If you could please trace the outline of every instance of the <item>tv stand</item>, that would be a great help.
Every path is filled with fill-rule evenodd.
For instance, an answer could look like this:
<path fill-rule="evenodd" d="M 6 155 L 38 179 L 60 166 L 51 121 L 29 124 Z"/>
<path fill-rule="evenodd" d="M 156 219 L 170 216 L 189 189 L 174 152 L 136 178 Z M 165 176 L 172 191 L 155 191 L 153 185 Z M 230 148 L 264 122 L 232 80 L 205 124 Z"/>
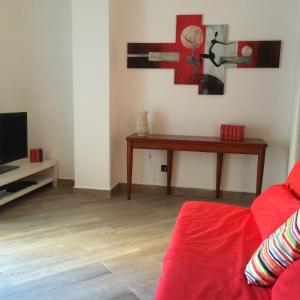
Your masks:
<path fill-rule="evenodd" d="M 46 185 L 51 183 L 53 187 L 57 187 L 57 162 L 49 160 L 47 161 L 36 163 L 31 163 L 26 159 L 10 163 L 14 168 L 14 169 L 6 173 L 0 174 L 0 206 L 5 204 L 18 198 L 39 188 Z M 15 192 L 5 192 L 5 186 L 18 181 L 36 182 L 36 184 L 30 185 L 19 190 Z"/>
<path fill-rule="evenodd" d="M 0 174 L 6 173 L 15 169 L 19 168 L 19 166 L 5 165 L 0 165 Z"/>

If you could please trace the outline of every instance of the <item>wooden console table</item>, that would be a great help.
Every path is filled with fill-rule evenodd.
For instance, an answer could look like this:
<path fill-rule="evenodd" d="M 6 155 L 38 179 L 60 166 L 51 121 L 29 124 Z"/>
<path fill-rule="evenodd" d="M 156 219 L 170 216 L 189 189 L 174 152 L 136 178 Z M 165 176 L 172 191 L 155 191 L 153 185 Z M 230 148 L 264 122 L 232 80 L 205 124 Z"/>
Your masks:
<path fill-rule="evenodd" d="M 256 187 L 256 196 L 261 193 L 263 177 L 265 157 L 265 152 L 267 145 L 265 141 L 261 139 L 245 139 L 242 141 L 233 141 L 223 140 L 218 137 L 181 136 L 171 135 L 149 135 L 145 137 L 140 137 L 134 134 L 127 137 L 127 184 L 128 200 L 131 199 L 132 173 L 133 161 L 133 149 L 142 149 L 167 150 L 167 163 L 168 167 L 167 180 L 167 194 L 170 194 L 171 190 L 173 151 L 184 151 L 207 152 L 212 152 L 217 154 L 216 187 L 216 198 L 220 198 L 220 191 L 223 157 L 224 153 L 254 155 L 258 156 Z"/>

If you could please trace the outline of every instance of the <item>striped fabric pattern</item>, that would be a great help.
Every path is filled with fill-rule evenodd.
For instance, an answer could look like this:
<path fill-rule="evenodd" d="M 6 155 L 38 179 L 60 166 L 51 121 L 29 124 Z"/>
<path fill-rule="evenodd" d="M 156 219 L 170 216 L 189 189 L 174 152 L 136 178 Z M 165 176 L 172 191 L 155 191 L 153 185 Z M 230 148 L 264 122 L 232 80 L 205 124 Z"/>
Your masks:
<path fill-rule="evenodd" d="M 274 284 L 276 280 L 284 270 L 296 260 L 300 258 L 300 208 L 287 221 L 287 222 L 280 226 L 271 236 L 264 240 L 258 249 L 254 254 L 247 265 L 245 271 L 246 278 L 249 285 L 268 286 Z"/>

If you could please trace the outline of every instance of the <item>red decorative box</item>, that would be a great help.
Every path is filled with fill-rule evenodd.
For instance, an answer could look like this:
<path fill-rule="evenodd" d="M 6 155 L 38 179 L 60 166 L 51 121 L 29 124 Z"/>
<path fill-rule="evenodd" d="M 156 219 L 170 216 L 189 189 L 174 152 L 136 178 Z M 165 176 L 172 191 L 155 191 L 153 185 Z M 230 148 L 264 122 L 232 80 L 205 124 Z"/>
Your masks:
<path fill-rule="evenodd" d="M 245 126 L 243 125 L 237 125 L 225 124 L 221 124 L 220 135 L 221 139 L 228 140 L 238 141 L 242 141 L 244 138 Z"/>
<path fill-rule="evenodd" d="M 30 149 L 30 162 L 33 163 L 42 162 L 43 160 L 43 150 L 39 148 L 35 149 Z"/>

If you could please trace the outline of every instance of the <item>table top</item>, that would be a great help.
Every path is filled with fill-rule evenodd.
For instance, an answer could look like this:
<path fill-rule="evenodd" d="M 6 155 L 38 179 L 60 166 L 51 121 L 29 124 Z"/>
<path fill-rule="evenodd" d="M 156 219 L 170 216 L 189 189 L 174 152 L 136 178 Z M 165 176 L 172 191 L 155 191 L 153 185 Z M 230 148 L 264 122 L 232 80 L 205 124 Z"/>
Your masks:
<path fill-rule="evenodd" d="M 214 144 L 221 144 L 242 145 L 263 146 L 267 147 L 267 143 L 263 139 L 253 138 L 246 138 L 240 141 L 226 140 L 222 139 L 219 137 L 197 136 L 175 135 L 151 134 L 144 136 L 139 136 L 136 134 L 132 134 L 125 139 L 128 141 L 143 141 L 147 142 L 151 141 L 156 142 L 164 142 L 168 141 L 173 142 L 199 143 Z"/>

